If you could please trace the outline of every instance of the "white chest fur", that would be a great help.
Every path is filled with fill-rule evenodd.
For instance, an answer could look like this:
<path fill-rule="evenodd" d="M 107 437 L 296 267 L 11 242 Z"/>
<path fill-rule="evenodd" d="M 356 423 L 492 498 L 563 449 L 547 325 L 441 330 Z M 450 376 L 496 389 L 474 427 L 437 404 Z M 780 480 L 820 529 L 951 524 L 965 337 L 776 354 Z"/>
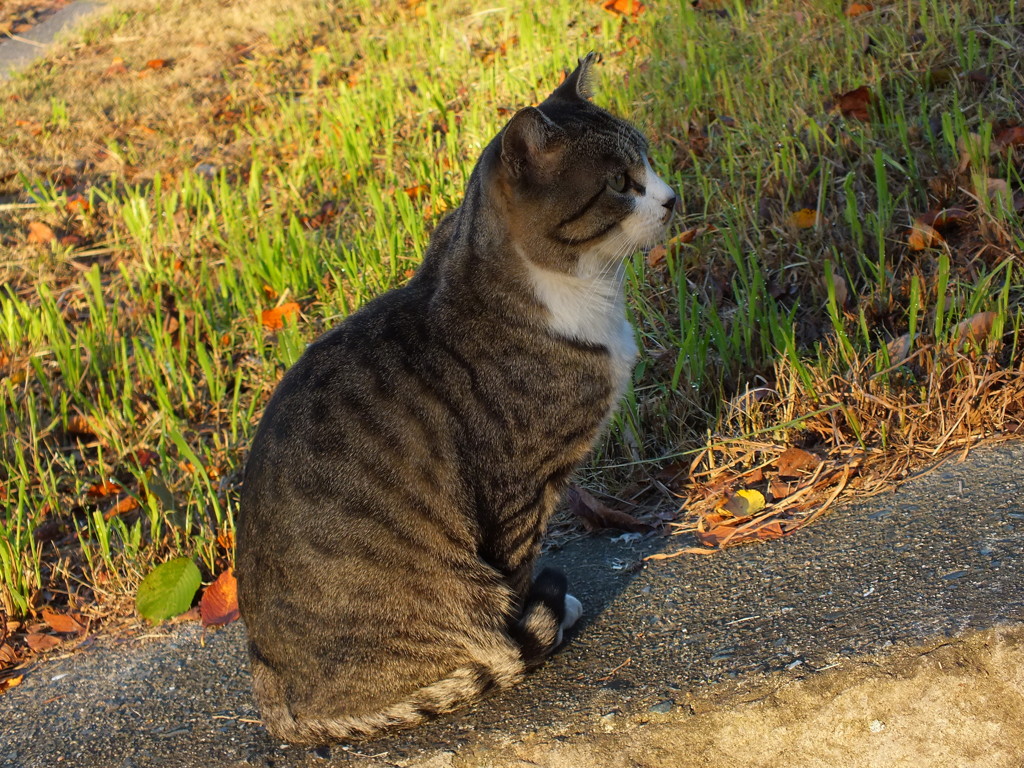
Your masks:
<path fill-rule="evenodd" d="M 626 319 L 621 274 L 573 275 L 550 271 L 539 267 L 526 260 L 537 299 L 549 310 L 549 330 L 555 335 L 591 344 L 604 346 L 610 352 L 610 374 L 616 390 L 615 397 L 616 402 L 625 390 L 638 353 L 632 328 Z"/>

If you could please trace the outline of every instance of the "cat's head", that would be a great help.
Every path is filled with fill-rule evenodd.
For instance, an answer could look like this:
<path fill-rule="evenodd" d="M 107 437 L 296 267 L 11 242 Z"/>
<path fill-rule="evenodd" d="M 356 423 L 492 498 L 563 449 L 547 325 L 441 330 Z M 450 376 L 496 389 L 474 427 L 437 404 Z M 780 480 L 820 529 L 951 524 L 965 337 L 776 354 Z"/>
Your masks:
<path fill-rule="evenodd" d="M 527 107 L 517 112 L 499 135 L 500 159 L 493 171 L 494 189 L 504 209 L 504 217 L 517 248 L 538 266 L 570 273 L 608 269 L 638 249 L 652 247 L 660 240 L 676 206 L 676 194 L 650 167 L 647 141 L 635 127 L 589 102 L 591 68 L 600 59 L 592 52 L 539 107 Z"/>

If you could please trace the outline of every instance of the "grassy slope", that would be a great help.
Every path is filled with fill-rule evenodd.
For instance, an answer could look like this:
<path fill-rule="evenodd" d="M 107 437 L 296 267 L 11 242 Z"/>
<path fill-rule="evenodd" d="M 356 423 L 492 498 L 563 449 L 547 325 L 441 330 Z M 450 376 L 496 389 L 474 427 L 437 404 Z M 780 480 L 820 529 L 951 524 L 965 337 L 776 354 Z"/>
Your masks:
<path fill-rule="evenodd" d="M 0 90 L 0 124 L 18 126 L 0 136 L 0 244 L 2 263 L 0 474 L 7 512 L 0 526 L 1 600 L 11 614 L 72 597 L 100 612 L 113 610 L 153 560 L 178 551 L 195 552 L 209 574 L 229 560 L 239 472 L 251 432 L 273 384 L 309 340 L 372 294 L 407 279 L 443 210 L 456 205 L 475 156 L 515 107 L 541 100 L 577 55 L 594 48 L 606 54 L 597 101 L 637 121 L 651 135 L 656 166 L 682 192 L 688 214 L 681 228 L 712 227 L 649 268 L 638 255 L 629 279 L 631 305 L 644 351 L 632 391 L 590 473 L 616 488 L 705 443 L 708 429 L 727 436 L 768 430 L 766 443 L 910 452 L 929 441 L 913 430 L 932 418 L 976 435 L 1020 423 L 1019 407 L 976 408 L 977 398 L 952 396 L 994 372 L 1020 371 L 1021 228 L 1012 193 L 1021 191 L 1021 150 L 988 151 L 1001 126 L 1022 121 L 1024 14 L 1011 2 L 893 2 L 850 20 L 839 3 L 657 3 L 630 23 L 583 2 L 521 3 L 475 8 L 463 3 L 288 3 L 118 0 L 105 18 L 45 62 Z M 905 232 L 916 215 L 952 205 L 967 212 L 936 246 L 912 252 Z M 993 329 L 965 355 L 946 347 L 958 321 L 983 309 L 999 313 Z M 827 112 L 826 101 L 864 84 L 876 97 L 867 122 Z M 302 308 L 277 331 L 264 328 L 261 312 L 296 300 Z M 891 361 L 884 343 L 911 331 L 910 359 Z M 29 243 L 29 224 L 44 222 L 56 233 L 53 243 Z M 803 207 L 817 212 L 819 225 L 800 229 L 789 217 Z M 737 400 L 747 387 L 762 384 L 770 396 Z M 116 480 L 120 496 L 95 487 Z M 1020 382 L 997 377 L 1001 392 Z"/>

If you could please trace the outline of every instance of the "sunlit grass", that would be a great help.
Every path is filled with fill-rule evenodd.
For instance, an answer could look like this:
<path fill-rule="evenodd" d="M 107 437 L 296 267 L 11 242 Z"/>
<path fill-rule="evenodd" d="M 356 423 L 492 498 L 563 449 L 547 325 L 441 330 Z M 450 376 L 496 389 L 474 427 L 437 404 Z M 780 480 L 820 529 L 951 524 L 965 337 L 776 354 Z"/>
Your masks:
<path fill-rule="evenodd" d="M 606 54 L 595 101 L 637 122 L 651 136 L 654 166 L 681 193 L 686 210 L 678 229 L 703 228 L 652 268 L 637 254 L 626 277 L 629 305 L 642 351 L 632 386 L 587 474 L 613 489 L 707 443 L 709 433 L 776 431 L 780 441 L 798 435 L 801 415 L 832 407 L 830 385 L 871 356 L 876 374 L 890 368 L 886 344 L 905 333 L 917 344 L 951 342 L 961 320 L 981 311 L 997 312 L 989 337 L 1003 340 L 1000 364 L 1019 367 L 1023 235 L 1012 195 L 1021 191 L 1020 150 L 991 154 L 994 127 L 1020 121 L 1020 13 L 1014 2 L 890 3 L 852 20 L 837 3 L 727 2 L 702 11 L 688 2 L 658 3 L 630 22 L 581 1 L 475 7 L 462 3 L 254 3 L 246 11 L 198 0 L 184 9 L 123 0 L 58 58 L 3 87 L 0 122 L 21 127 L 0 139 L 0 239 L 7 254 L 0 296 L 2 484 L 6 513 L 0 525 L 1 600 L 16 615 L 72 595 L 129 593 L 151 560 L 192 552 L 210 574 L 229 561 L 241 468 L 255 424 L 272 387 L 308 342 L 370 297 L 408 279 L 444 211 L 456 206 L 479 151 L 517 107 L 542 100 L 578 56 L 593 48 Z M 948 204 L 972 206 L 970 225 L 935 247 L 914 253 L 905 232 L 918 214 Z M 789 392 L 789 406 L 736 413 L 729 401 L 760 384 Z M 863 84 L 875 95 L 868 123 L 829 112 L 825 104 Z M 261 312 L 293 300 L 303 308 L 277 331 L 264 328 Z M 58 235 L 53 243 L 30 244 L 24 235 L 30 221 L 46 221 Z M 897 424 L 877 437 L 848 412 L 854 440 L 889 444 Z M 124 489 L 120 496 L 93 498 L 89 487 L 112 478 Z M 816 213 L 819 225 L 801 230 L 790 216 L 804 207 Z M 173 66 L 139 75 L 152 58 L 167 58 Z M 115 56 L 124 58 L 129 75 L 107 74 Z M 990 177 L 1007 181 L 1009 197 L 985 184 Z M 110 511 L 125 496 L 136 502 L 125 515 Z"/>

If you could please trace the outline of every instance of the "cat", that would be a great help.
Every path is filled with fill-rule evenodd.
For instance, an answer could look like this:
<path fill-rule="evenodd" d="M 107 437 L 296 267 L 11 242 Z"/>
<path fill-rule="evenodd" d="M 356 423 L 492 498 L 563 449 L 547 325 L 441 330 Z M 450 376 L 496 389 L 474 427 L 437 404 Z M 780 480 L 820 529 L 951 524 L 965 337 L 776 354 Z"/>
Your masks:
<path fill-rule="evenodd" d="M 318 744 L 365 736 L 387 727 L 409 725 L 469 703 L 488 690 L 511 686 L 562 642 L 563 634 L 583 613 L 559 570 L 534 571 L 542 535 L 571 474 L 590 451 L 627 386 L 638 349 L 623 306 L 624 259 L 661 240 L 677 203 L 675 193 L 651 170 L 645 138 L 632 126 L 591 103 L 589 85 L 596 56 L 590 53 L 544 102 L 518 111 L 484 150 L 469 179 L 463 203 L 437 226 L 418 272 L 403 286 L 375 298 L 312 344 L 282 379 L 262 416 L 245 469 L 237 532 L 238 597 L 247 630 L 254 691 L 267 731 L 293 743 Z"/>

